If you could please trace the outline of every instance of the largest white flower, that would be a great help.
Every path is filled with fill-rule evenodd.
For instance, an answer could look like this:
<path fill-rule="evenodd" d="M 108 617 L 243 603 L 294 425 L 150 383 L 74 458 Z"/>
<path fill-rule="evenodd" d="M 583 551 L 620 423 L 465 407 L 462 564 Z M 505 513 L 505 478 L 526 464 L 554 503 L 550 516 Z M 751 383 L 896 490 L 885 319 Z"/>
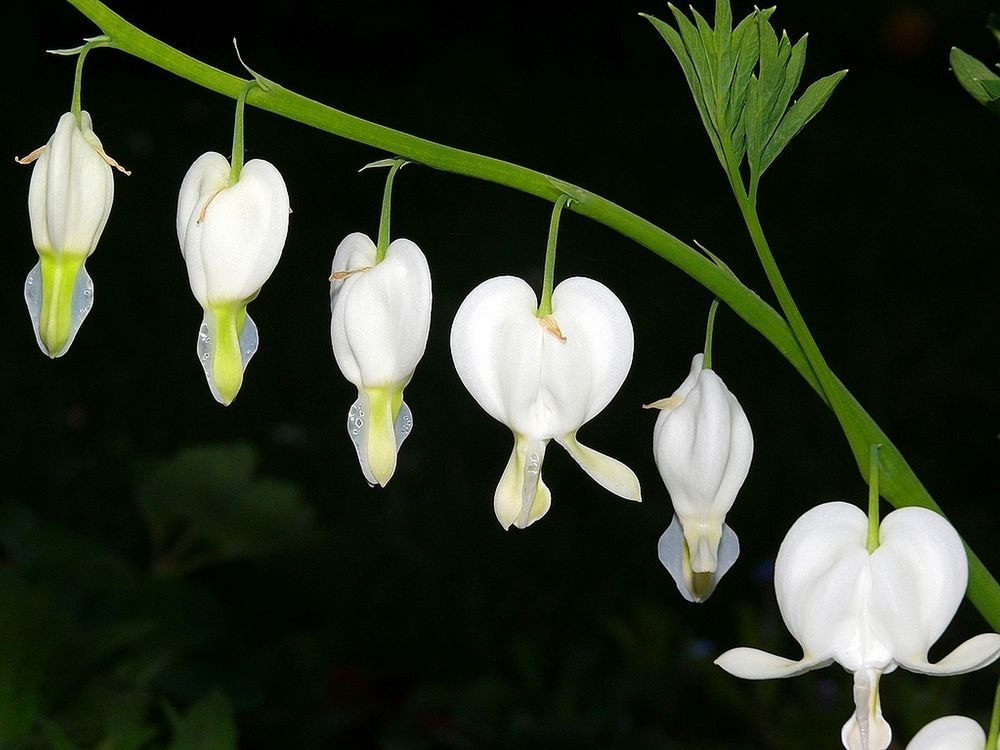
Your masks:
<path fill-rule="evenodd" d="M 516 443 L 493 498 L 496 516 L 505 529 L 513 525 L 523 529 L 544 515 L 550 506 L 551 495 L 540 474 L 547 444 L 554 438 L 596 482 L 616 495 L 635 501 L 641 500 L 639 481 L 627 465 L 580 444 L 576 435 L 581 426 L 600 412 L 616 394 L 630 369 L 634 345 L 632 324 L 622 303 L 606 286 L 594 280 L 578 277 L 563 280 L 552 292 L 552 315 L 539 317 L 537 300 L 531 287 L 520 278 L 505 276 L 484 281 L 469 294 L 458 310 L 451 330 L 451 348 L 455 366 L 465 387 L 487 413 L 512 429 Z"/>
<path fill-rule="evenodd" d="M 363 474 L 369 483 L 385 486 L 395 471 L 398 449 L 412 429 L 412 413 L 403 400 L 403 392 L 425 350 L 429 332 L 432 297 L 430 270 L 424 254 L 414 242 L 399 238 L 389 244 L 381 261 L 377 263 L 377 247 L 367 235 L 353 232 L 341 242 L 334 255 L 331 278 L 331 340 L 337 364 L 344 375 L 358 389 L 358 398 L 348 413 L 348 430 L 355 445 Z"/>
<path fill-rule="evenodd" d="M 750 648 L 735 648 L 721 655 L 715 662 L 731 674 L 751 680 L 793 676 L 836 662 L 854 674 L 855 713 L 842 728 L 842 744 L 849 750 L 885 750 L 891 741 L 891 730 L 881 713 L 878 678 L 900 666 L 910 671 L 932 675 L 957 675 L 987 666 L 1000 656 L 1000 634 L 981 634 L 965 642 L 937 663 L 928 662 L 928 650 L 948 626 L 965 593 L 968 575 L 966 554 L 958 533 L 942 516 L 924 508 L 906 507 L 887 514 L 879 529 L 879 546 L 870 554 L 867 548 L 868 517 L 854 505 L 835 501 L 812 508 L 796 521 L 782 543 L 775 564 L 775 593 L 785 624 L 803 648 L 803 658 L 797 661 Z"/>
<path fill-rule="evenodd" d="M 242 384 L 245 367 L 258 348 L 257 327 L 246 312 L 247 304 L 255 298 L 279 261 L 287 234 L 289 215 L 289 198 L 285 184 L 278 170 L 267 161 L 256 159 L 247 162 L 241 169 L 238 181 L 230 185 L 231 166 L 225 156 L 209 151 L 199 157 L 188 170 L 180 187 L 176 226 L 179 243 L 187 268 L 192 293 L 204 309 L 197 349 L 212 393 L 219 402 L 228 405 L 234 399 Z"/>

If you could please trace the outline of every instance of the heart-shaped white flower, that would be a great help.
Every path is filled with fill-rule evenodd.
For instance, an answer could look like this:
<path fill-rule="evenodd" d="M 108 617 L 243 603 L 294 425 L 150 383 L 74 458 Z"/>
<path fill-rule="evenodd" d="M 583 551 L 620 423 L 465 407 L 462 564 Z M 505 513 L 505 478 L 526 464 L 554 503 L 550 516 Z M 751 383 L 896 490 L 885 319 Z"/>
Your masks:
<path fill-rule="evenodd" d="M 905 507 L 886 515 L 879 528 L 879 546 L 870 554 L 867 549 L 868 516 L 851 504 L 836 502 L 813 507 L 795 522 L 782 543 L 775 564 L 775 593 L 785 624 L 803 648 L 803 658 L 795 661 L 750 648 L 735 648 L 721 655 L 715 662 L 731 674 L 751 680 L 793 676 L 836 662 L 854 674 L 855 713 L 842 728 L 842 743 L 849 750 L 884 750 L 891 742 L 891 729 L 881 714 L 878 679 L 900 666 L 910 671 L 934 675 L 958 675 L 987 666 L 1000 656 L 1000 634 L 981 634 L 965 642 L 937 663 L 928 662 L 928 650 L 948 626 L 965 593 L 968 573 L 966 553 L 958 534 L 944 517 L 921 507 Z"/>
<path fill-rule="evenodd" d="M 464 385 L 484 410 L 513 431 L 515 446 L 494 495 L 496 516 L 505 529 L 513 525 L 523 529 L 545 514 L 550 505 L 550 492 L 540 476 L 546 445 L 554 438 L 596 482 L 616 495 L 638 501 L 642 497 L 637 477 L 626 465 L 578 443 L 576 433 L 583 424 L 598 414 L 615 396 L 630 368 L 634 344 L 631 321 L 622 303 L 604 284 L 580 276 L 562 281 L 552 292 L 552 315 L 537 317 L 538 303 L 532 288 L 520 278 L 505 276 L 484 281 L 467 296 L 457 312 L 451 331 L 451 348 L 455 367 Z"/>

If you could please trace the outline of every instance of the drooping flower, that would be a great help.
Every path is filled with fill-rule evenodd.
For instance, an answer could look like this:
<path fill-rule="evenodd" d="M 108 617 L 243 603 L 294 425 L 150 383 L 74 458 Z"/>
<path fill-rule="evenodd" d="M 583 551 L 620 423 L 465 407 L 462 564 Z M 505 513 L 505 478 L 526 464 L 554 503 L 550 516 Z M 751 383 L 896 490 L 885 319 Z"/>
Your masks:
<path fill-rule="evenodd" d="M 403 400 L 403 392 L 425 350 L 429 332 L 432 297 L 430 271 L 424 255 L 416 244 L 406 239 L 396 239 L 388 245 L 383 259 L 376 263 L 377 247 L 367 235 L 353 232 L 340 243 L 333 258 L 331 281 L 331 336 L 334 354 L 341 372 L 358 390 L 358 398 L 348 412 L 348 430 L 355 445 L 363 473 L 368 483 L 385 486 L 395 471 L 399 447 L 412 429 L 412 413 Z"/>
<path fill-rule="evenodd" d="M 494 496 L 494 510 L 502 526 L 524 528 L 543 516 L 550 506 L 550 492 L 540 475 L 547 443 L 554 438 L 595 481 L 607 490 L 626 499 L 640 500 L 640 486 L 634 473 L 622 463 L 578 443 L 577 430 L 602 410 L 619 390 L 630 368 L 633 350 L 633 330 L 628 314 L 619 299 L 603 284 L 580 276 L 562 281 L 552 292 L 552 315 L 537 317 L 538 303 L 532 288 L 520 278 L 505 276 L 484 281 L 467 296 L 457 312 L 451 331 L 451 348 L 455 366 L 465 387 L 486 412 L 513 430 L 515 445 Z"/>
<path fill-rule="evenodd" d="M 967 717 L 954 715 L 939 718 L 925 725 L 911 740 L 905 750 L 984 750 L 986 743 L 986 735 L 978 723 Z"/>
<path fill-rule="evenodd" d="M 881 714 L 879 678 L 900 666 L 910 671 L 932 675 L 961 674 L 987 666 L 1000 656 L 1000 634 L 981 634 L 967 641 L 936 663 L 928 662 L 928 651 L 949 624 L 965 592 L 968 574 L 966 554 L 956 530 L 941 516 L 924 508 L 906 507 L 887 514 L 879 529 L 879 546 L 870 554 L 867 548 L 868 518 L 858 507 L 836 501 L 813 508 L 796 521 L 782 543 L 775 564 L 775 593 L 785 624 L 803 648 L 803 658 L 797 661 L 750 648 L 735 648 L 721 655 L 715 662 L 731 674 L 748 679 L 764 679 L 797 675 L 836 662 L 854 674 L 855 713 L 842 728 L 842 744 L 849 750 L 884 750 L 891 741 L 891 729 Z"/>
<path fill-rule="evenodd" d="M 24 294 L 39 348 L 53 358 L 66 354 L 93 303 L 93 283 L 85 268 L 85 261 L 95 250 L 110 213 L 114 192 L 113 167 L 128 173 L 105 153 L 101 143 L 93 130 L 91 117 L 87 111 L 81 111 L 78 119 L 70 111 L 61 116 L 54 133 L 46 144 L 18 161 L 23 164 L 34 163 L 30 182 L 28 206 L 33 242 L 40 259 L 26 279 Z"/>
<path fill-rule="evenodd" d="M 228 160 L 219 153 L 209 152 L 199 157 L 189 169 L 180 188 L 177 217 L 177 234 L 193 294 L 205 311 L 196 348 L 213 396 L 221 403 L 229 405 L 241 387 L 245 368 L 258 346 L 258 329 L 246 311 L 247 304 L 255 297 L 278 263 L 287 234 L 290 198 L 279 171 L 267 161 L 255 159 L 244 164 L 236 182 L 230 185 L 231 168 Z"/>
<path fill-rule="evenodd" d="M 693 357 L 690 374 L 672 396 L 649 405 L 661 410 L 654 427 L 653 448 L 655 462 L 669 493 L 674 510 L 673 520 L 658 545 L 659 558 L 674 579 L 682 595 L 689 601 L 700 602 L 708 598 L 721 578 L 730 568 L 739 554 L 739 539 L 724 521 L 748 473 L 753 453 L 753 436 L 745 413 L 737 400 L 714 371 L 703 367 L 703 354 Z"/>

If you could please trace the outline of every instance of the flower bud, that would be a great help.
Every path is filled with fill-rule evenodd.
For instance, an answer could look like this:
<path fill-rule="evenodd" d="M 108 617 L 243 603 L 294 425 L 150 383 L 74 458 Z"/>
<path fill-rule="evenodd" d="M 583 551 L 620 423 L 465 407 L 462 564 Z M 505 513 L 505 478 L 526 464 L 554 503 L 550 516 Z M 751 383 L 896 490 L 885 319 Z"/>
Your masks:
<path fill-rule="evenodd" d="M 348 430 L 355 445 L 363 474 L 369 483 L 385 486 L 395 471 L 398 449 L 412 429 L 412 413 L 403 400 L 403 392 L 425 350 L 429 332 L 432 296 L 430 271 L 423 253 L 416 244 L 406 239 L 397 239 L 390 243 L 381 262 L 376 262 L 377 248 L 369 237 L 361 233 L 351 233 L 340 243 L 333 258 L 331 280 L 331 338 L 334 355 L 341 372 L 357 388 L 358 397 L 348 413 Z"/>
<path fill-rule="evenodd" d="M 693 359 L 689 375 L 672 396 L 649 406 L 661 409 L 654 428 L 653 445 L 655 462 L 669 493 L 675 514 L 673 521 L 661 538 L 658 547 L 659 557 L 674 579 L 680 591 L 689 601 L 701 602 L 711 594 L 719 580 L 735 561 L 739 553 L 738 537 L 724 522 L 748 473 L 753 453 L 753 437 L 748 420 L 740 404 L 713 370 L 703 368 L 703 354 L 698 354 Z"/>
<path fill-rule="evenodd" d="M 230 184 L 231 165 L 222 154 L 209 152 L 198 158 L 186 173 L 180 189 L 177 216 L 177 234 L 193 294 L 205 311 L 196 348 L 213 396 L 224 405 L 231 403 L 242 384 L 243 373 L 258 344 L 257 328 L 245 309 L 274 270 L 280 257 L 287 234 L 289 211 L 288 193 L 280 173 L 267 161 L 256 159 L 244 164 L 237 182 Z"/>
<path fill-rule="evenodd" d="M 61 116 L 54 133 L 46 145 L 19 161 L 25 164 L 34 162 L 29 189 L 29 213 L 33 242 L 40 260 L 28 275 L 23 291 L 40 348 L 52 358 L 62 356 L 69 348 L 93 303 L 93 283 L 84 266 L 87 257 L 94 252 L 110 213 L 114 191 L 112 166 L 122 169 L 105 154 L 100 141 L 93 131 L 90 113 L 82 111 L 78 119 L 70 112 Z"/>

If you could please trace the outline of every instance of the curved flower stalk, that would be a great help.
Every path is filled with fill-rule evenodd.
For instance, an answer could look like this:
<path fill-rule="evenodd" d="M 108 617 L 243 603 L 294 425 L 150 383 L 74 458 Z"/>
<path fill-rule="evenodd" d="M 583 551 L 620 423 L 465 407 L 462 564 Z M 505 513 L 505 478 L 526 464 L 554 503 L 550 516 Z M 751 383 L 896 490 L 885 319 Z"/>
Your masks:
<path fill-rule="evenodd" d="M 781 545 L 775 564 L 775 593 L 785 624 L 803 648 L 803 658 L 797 661 L 750 648 L 735 648 L 721 655 L 715 663 L 733 675 L 751 680 L 793 676 L 836 662 L 854 674 L 855 713 L 842 728 L 842 744 L 849 750 L 885 750 L 891 741 L 891 730 L 881 712 L 879 678 L 899 667 L 928 675 L 952 675 L 973 671 L 994 662 L 1000 654 L 1000 634 L 981 634 L 967 641 L 937 663 L 928 662 L 928 651 L 949 624 L 964 594 L 967 581 L 967 560 L 958 532 L 941 516 L 923 508 L 907 507 L 887 514 L 878 530 L 879 546 L 870 554 L 867 547 L 868 519 L 858 507 L 838 501 L 814 507 L 795 522 Z"/>
<path fill-rule="evenodd" d="M 649 405 L 660 410 L 654 429 L 653 448 L 655 462 L 669 493 L 674 510 L 673 520 L 658 542 L 658 556 L 677 584 L 680 593 L 689 601 L 702 602 L 710 596 L 721 578 L 732 566 L 740 553 L 737 535 L 724 522 L 748 473 L 753 453 L 753 435 L 747 418 L 740 404 L 713 370 L 703 366 L 703 354 L 697 354 L 692 361 L 690 373 L 673 395 Z"/>
<path fill-rule="evenodd" d="M 953 715 L 939 718 L 925 725 L 912 739 L 906 746 L 906 750 L 983 750 L 986 746 L 986 736 L 979 724 L 968 717 Z"/>
<path fill-rule="evenodd" d="M 129 174 L 106 154 L 92 127 L 92 119 L 87 111 L 81 111 L 78 119 L 71 111 L 61 115 L 54 133 L 46 144 L 17 162 L 25 164 L 34 162 L 30 183 L 28 204 L 33 243 L 40 260 L 28 274 L 24 288 L 24 294 L 39 348 L 53 358 L 60 357 L 68 350 L 93 303 L 93 283 L 85 268 L 85 261 L 95 250 L 110 214 L 114 192 L 113 167 Z"/>
<path fill-rule="evenodd" d="M 229 405 L 238 393 L 246 366 L 258 347 L 257 328 L 245 309 L 274 270 L 280 257 L 287 233 L 289 212 L 288 193 L 280 173 L 267 161 L 254 159 L 244 165 L 236 182 L 231 184 L 231 169 L 228 159 L 219 153 L 209 152 L 199 157 L 189 169 L 180 188 L 177 216 L 177 234 L 193 294 L 205 311 L 196 348 L 213 396 L 222 404 Z"/>
<path fill-rule="evenodd" d="M 398 450 L 412 429 L 412 413 L 403 400 L 403 392 L 425 350 L 429 332 L 432 297 L 430 271 L 424 255 L 416 244 L 406 239 L 397 239 L 389 244 L 381 261 L 377 263 L 377 246 L 366 234 L 352 233 L 342 241 L 335 252 L 331 277 L 331 336 L 334 354 L 340 371 L 358 390 L 358 398 L 348 412 L 348 430 L 355 445 L 363 474 L 370 484 L 385 486 L 395 471 Z"/>
<path fill-rule="evenodd" d="M 578 277 L 563 280 L 551 293 L 552 315 L 537 317 L 538 303 L 532 288 L 520 278 L 505 276 L 484 281 L 469 294 L 458 310 L 451 330 L 451 348 L 455 367 L 465 387 L 487 413 L 513 430 L 515 445 L 494 496 L 495 515 L 506 530 L 512 525 L 524 529 L 548 511 L 552 495 L 540 476 L 547 444 L 554 438 L 599 485 L 622 498 L 638 501 L 642 498 L 637 477 L 625 464 L 580 444 L 575 436 L 582 425 L 600 412 L 616 394 L 630 369 L 633 351 L 633 329 L 623 304 L 608 288 L 594 280 Z"/>

